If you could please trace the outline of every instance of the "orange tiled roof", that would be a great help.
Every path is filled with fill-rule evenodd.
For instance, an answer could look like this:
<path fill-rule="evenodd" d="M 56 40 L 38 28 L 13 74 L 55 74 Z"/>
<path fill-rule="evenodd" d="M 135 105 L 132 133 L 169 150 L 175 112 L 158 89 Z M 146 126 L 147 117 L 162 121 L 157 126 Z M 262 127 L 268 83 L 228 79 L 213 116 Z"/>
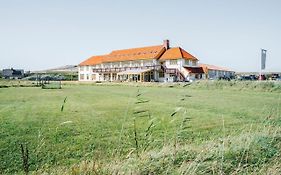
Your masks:
<path fill-rule="evenodd" d="M 215 70 L 228 71 L 232 71 L 229 69 L 224 67 L 214 66 L 216 65 L 203 64 L 199 64 L 199 66 L 203 68 L 203 69 L 205 73 L 208 69 Z"/>
<path fill-rule="evenodd" d="M 165 50 L 165 49 L 162 44 L 157 46 L 155 46 L 136 48 L 120 50 L 117 50 L 113 51 L 109 54 L 108 55 L 96 56 L 91 57 L 85 61 L 79 64 L 81 66 L 89 65 L 93 65 L 108 62 L 127 61 L 139 60 L 150 59 L 157 59 L 162 55 Z"/>
<path fill-rule="evenodd" d="M 104 57 L 106 57 L 106 55 L 100 55 L 98 56 L 93 56 L 84 61 L 79 64 L 79 66 L 93 65 L 100 64 L 103 62 Z"/>
<path fill-rule="evenodd" d="M 198 60 L 198 59 L 183 49 L 179 47 L 174 47 L 176 48 L 171 48 L 166 51 L 161 57 L 160 60 L 176 59 L 181 58 L 192 60 Z"/>
<path fill-rule="evenodd" d="M 104 60 L 105 62 L 124 61 L 134 60 L 145 59 L 155 59 L 159 58 L 160 54 L 162 54 L 165 50 L 165 49 L 162 44 L 157 46 L 152 46 L 148 47 L 136 48 L 120 50 L 116 50 L 111 52 L 108 56 L 106 60 Z"/>

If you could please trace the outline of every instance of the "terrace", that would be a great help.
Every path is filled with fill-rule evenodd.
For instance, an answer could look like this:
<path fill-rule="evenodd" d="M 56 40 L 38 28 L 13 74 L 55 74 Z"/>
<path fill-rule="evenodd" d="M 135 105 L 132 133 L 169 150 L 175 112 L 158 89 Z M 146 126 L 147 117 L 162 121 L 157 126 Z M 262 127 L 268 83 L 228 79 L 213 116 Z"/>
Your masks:
<path fill-rule="evenodd" d="M 144 69 L 159 70 L 161 67 L 161 65 L 154 65 L 150 66 L 143 66 L 139 67 L 141 66 L 125 67 L 115 67 L 99 68 L 92 68 L 92 72 L 97 73 L 115 73 L 122 72 L 130 70 L 139 70 Z"/>

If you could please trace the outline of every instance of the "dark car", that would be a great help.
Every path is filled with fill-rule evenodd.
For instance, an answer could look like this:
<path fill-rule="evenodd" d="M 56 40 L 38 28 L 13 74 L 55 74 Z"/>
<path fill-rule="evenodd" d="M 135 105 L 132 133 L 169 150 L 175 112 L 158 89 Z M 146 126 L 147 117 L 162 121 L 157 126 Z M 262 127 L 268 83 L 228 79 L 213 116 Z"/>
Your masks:
<path fill-rule="evenodd" d="M 257 79 L 255 78 L 257 77 L 253 76 L 249 75 L 251 76 L 240 76 L 238 79 L 238 80 L 243 81 L 253 81 Z"/>

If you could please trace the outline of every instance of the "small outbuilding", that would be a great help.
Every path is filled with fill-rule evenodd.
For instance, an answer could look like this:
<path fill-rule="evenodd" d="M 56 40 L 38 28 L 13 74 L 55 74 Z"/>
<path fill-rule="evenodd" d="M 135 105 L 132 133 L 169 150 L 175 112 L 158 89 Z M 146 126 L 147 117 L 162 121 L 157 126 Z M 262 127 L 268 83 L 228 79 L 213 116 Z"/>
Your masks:
<path fill-rule="evenodd" d="M 24 70 L 22 69 L 16 69 L 10 68 L 12 69 L 3 69 L 2 72 L 2 77 L 6 79 L 20 79 L 24 77 Z"/>
<path fill-rule="evenodd" d="M 209 79 L 229 79 L 234 78 L 235 74 L 235 72 L 227 68 L 208 64 L 199 64 L 199 66 L 203 69 L 205 76 L 204 78 Z"/>

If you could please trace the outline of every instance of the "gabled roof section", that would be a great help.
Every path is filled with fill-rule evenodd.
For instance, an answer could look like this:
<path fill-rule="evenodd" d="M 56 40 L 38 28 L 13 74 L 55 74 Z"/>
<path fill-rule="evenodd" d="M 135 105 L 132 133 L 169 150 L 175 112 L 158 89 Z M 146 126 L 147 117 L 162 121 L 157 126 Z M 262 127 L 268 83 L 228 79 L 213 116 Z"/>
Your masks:
<path fill-rule="evenodd" d="M 166 50 L 164 46 L 162 45 L 156 45 L 158 46 L 143 47 L 139 48 L 135 48 L 120 50 L 116 50 L 107 55 L 93 56 L 91 57 L 79 64 L 80 66 L 93 65 L 109 62 L 129 61 L 140 60 L 154 59 L 158 59 L 165 51 Z"/>
<path fill-rule="evenodd" d="M 205 72 L 209 69 L 212 70 L 229 71 L 232 71 L 229 69 L 224 67 L 214 66 L 216 65 L 204 64 L 199 64 L 199 66 L 203 68 Z"/>
<path fill-rule="evenodd" d="M 106 56 L 107 55 L 101 55 L 97 56 L 93 56 L 84 61 L 79 64 L 79 66 L 93 65 L 100 64 L 102 63 Z"/>
<path fill-rule="evenodd" d="M 179 47 L 174 47 L 176 48 L 171 48 L 166 51 L 161 57 L 160 60 L 164 60 L 177 59 L 182 58 L 190 60 L 198 60 L 198 59 L 183 49 Z"/>
<path fill-rule="evenodd" d="M 97 56 L 93 56 L 84 61 L 79 64 L 81 66 L 90 65 L 94 65 L 103 63 L 114 62 L 128 61 L 143 60 L 148 60 L 155 59 L 166 60 L 177 59 L 181 58 L 189 60 L 193 60 L 197 61 L 198 59 L 183 49 L 179 47 L 171 48 L 169 48 L 169 41 L 165 39 L 163 45 L 159 45 L 146 47 L 135 48 L 119 50 L 115 50 L 110 53 L 111 54 Z"/>
<path fill-rule="evenodd" d="M 104 61 L 105 62 L 126 61 L 135 60 L 157 59 L 159 58 L 159 54 L 164 52 L 165 50 L 166 49 L 162 46 L 164 45 L 159 45 L 155 46 L 145 47 L 128 49 L 120 50 L 116 50 L 111 52 Z"/>

